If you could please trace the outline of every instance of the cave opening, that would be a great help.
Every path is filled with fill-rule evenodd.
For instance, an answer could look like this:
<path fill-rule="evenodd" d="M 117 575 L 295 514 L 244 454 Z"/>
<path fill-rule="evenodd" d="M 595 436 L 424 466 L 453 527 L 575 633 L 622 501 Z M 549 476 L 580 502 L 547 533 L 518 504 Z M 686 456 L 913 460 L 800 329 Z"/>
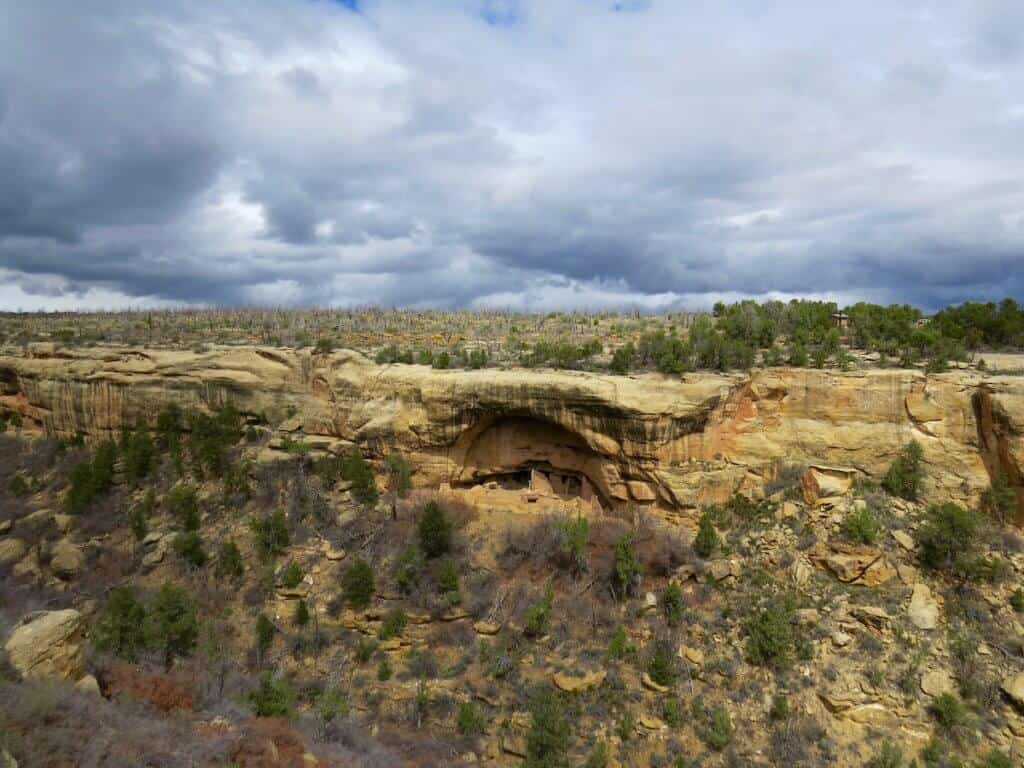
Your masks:
<path fill-rule="evenodd" d="M 483 426 L 467 437 L 457 473 L 452 482 L 453 487 L 485 491 L 518 493 L 525 502 L 572 502 L 577 499 L 593 507 L 608 508 L 608 498 L 600 481 L 606 459 L 589 446 L 581 436 L 555 423 L 528 416 L 506 416 Z"/>

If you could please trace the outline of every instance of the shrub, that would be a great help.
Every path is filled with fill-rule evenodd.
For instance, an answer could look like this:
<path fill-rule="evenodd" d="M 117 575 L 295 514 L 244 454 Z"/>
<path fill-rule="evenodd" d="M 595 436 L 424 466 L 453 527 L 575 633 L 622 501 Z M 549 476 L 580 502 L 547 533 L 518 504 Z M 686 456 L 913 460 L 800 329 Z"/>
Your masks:
<path fill-rule="evenodd" d="M 384 617 L 378 631 L 378 639 L 382 641 L 400 636 L 406 626 L 407 618 L 402 608 L 397 607 L 390 610 Z"/>
<path fill-rule="evenodd" d="M 389 659 L 385 656 L 380 662 L 377 669 L 377 680 L 383 682 L 389 680 L 392 675 L 392 670 Z"/>
<path fill-rule="evenodd" d="M 459 708 L 456 720 L 456 726 L 459 734 L 466 737 L 472 737 L 480 735 L 483 732 L 486 722 L 482 714 L 479 713 L 475 705 L 472 701 L 468 701 L 461 704 Z"/>
<path fill-rule="evenodd" d="M 630 594 L 635 590 L 643 571 L 636 549 L 636 538 L 633 532 L 625 533 L 617 542 L 615 548 L 614 568 L 612 575 L 613 585 L 618 595 L 622 596 Z"/>
<path fill-rule="evenodd" d="M 227 403 L 214 409 L 211 414 L 192 412 L 188 417 L 190 437 L 189 442 L 193 468 L 200 477 L 205 471 L 218 478 L 223 476 L 228 466 L 227 450 L 242 438 L 241 415 L 232 403 Z"/>
<path fill-rule="evenodd" d="M 598 741 L 589 754 L 582 768 L 608 768 L 610 761 L 609 749 L 606 742 Z"/>
<path fill-rule="evenodd" d="M 682 592 L 678 584 L 673 581 L 666 588 L 662 594 L 661 599 L 661 607 L 669 626 L 677 626 L 680 622 L 682 618 L 683 606 L 683 597 Z"/>
<path fill-rule="evenodd" d="M 157 593 L 149 610 L 143 627 L 149 646 L 163 652 L 165 667 L 169 669 L 175 657 L 192 655 L 198 636 L 198 625 L 195 605 L 189 593 L 183 588 L 166 581 Z"/>
<path fill-rule="evenodd" d="M 975 547 L 979 524 L 976 513 L 952 503 L 929 506 L 925 522 L 916 530 L 914 535 L 918 546 L 920 559 L 926 567 L 938 570 L 951 570 L 963 565 L 967 556 L 972 552 Z"/>
<path fill-rule="evenodd" d="M 662 710 L 662 719 L 671 727 L 675 728 L 682 724 L 684 717 L 683 707 L 679 700 L 675 698 L 669 698 L 664 702 Z"/>
<path fill-rule="evenodd" d="M 885 740 L 882 744 L 880 751 L 870 759 L 865 768 L 902 768 L 903 764 L 903 750 L 891 741 Z"/>
<path fill-rule="evenodd" d="M 727 709 L 722 705 L 718 705 L 708 713 L 704 713 L 704 721 L 699 733 L 700 737 L 709 748 L 715 751 L 722 751 L 732 740 L 734 732 L 734 727 Z"/>
<path fill-rule="evenodd" d="M 8 482 L 8 491 L 13 495 L 17 497 L 23 497 L 29 495 L 31 492 L 31 486 L 22 474 L 17 474 Z"/>
<path fill-rule="evenodd" d="M 446 514 L 437 502 L 431 501 L 425 505 L 418 524 L 418 534 L 421 552 L 428 558 L 436 558 L 448 553 L 451 545 L 451 526 Z"/>
<path fill-rule="evenodd" d="M 287 680 L 282 677 L 275 678 L 270 672 L 265 672 L 260 675 L 259 686 L 248 694 L 248 702 L 254 714 L 259 717 L 281 716 L 290 718 L 294 715 L 295 695 Z"/>
<path fill-rule="evenodd" d="M 148 515 L 143 504 L 134 507 L 129 511 L 128 516 L 129 526 L 136 540 L 140 541 L 144 539 L 148 533 Z"/>
<path fill-rule="evenodd" d="M 553 601 L 553 587 L 549 581 L 542 597 L 528 607 L 524 632 L 527 637 L 535 638 L 545 635 L 548 629 Z"/>
<path fill-rule="evenodd" d="M 351 494 L 356 501 L 369 508 L 377 504 L 379 495 L 371 468 L 359 451 L 355 451 L 345 458 L 341 466 L 341 476 L 347 481 L 351 483 Z"/>
<path fill-rule="evenodd" d="M 1024 613 L 1024 589 L 1017 588 L 1012 594 L 1009 600 L 1009 603 L 1012 609 L 1017 613 Z"/>
<path fill-rule="evenodd" d="M 128 660 L 135 660 L 139 651 L 145 644 L 143 625 L 145 618 L 145 607 L 136 597 L 134 590 L 127 586 L 120 586 L 112 589 L 105 608 L 92 632 L 92 639 L 98 649 L 108 651 Z"/>
<path fill-rule="evenodd" d="M 369 605 L 375 590 L 373 572 L 369 564 L 363 559 L 357 556 L 344 572 L 342 579 L 342 591 L 347 602 L 354 608 L 360 609 L 365 608 Z"/>
<path fill-rule="evenodd" d="M 167 495 L 167 505 L 169 510 L 178 520 L 183 531 L 197 531 L 200 526 L 200 517 L 197 494 L 195 488 L 190 485 L 178 484 Z"/>
<path fill-rule="evenodd" d="M 243 574 L 244 570 L 244 566 L 240 550 L 233 540 L 229 540 L 222 543 L 218 553 L 215 574 L 221 578 L 228 578 L 234 580 L 240 578 Z"/>
<path fill-rule="evenodd" d="M 369 661 L 375 651 L 377 650 L 378 644 L 376 640 L 370 638 L 360 637 L 356 645 L 354 652 L 356 659 L 360 664 L 364 664 Z"/>
<path fill-rule="evenodd" d="M 260 613 L 257 618 L 255 625 L 255 643 L 258 659 L 262 660 L 267 650 L 270 648 L 276 629 L 272 621 L 265 614 Z"/>
<path fill-rule="evenodd" d="M 984 512 L 1003 524 L 1012 517 L 1016 508 L 1016 497 L 1006 472 L 999 472 L 981 497 L 981 507 Z"/>
<path fill-rule="evenodd" d="M 589 541 L 590 531 L 590 521 L 581 515 L 575 518 L 569 518 L 559 523 L 559 548 L 561 556 L 573 571 L 577 573 L 587 572 L 587 564 L 586 549 Z"/>
<path fill-rule="evenodd" d="M 782 602 L 776 602 L 758 611 L 744 622 L 744 631 L 747 637 L 747 657 L 750 663 L 784 669 L 789 664 L 790 654 L 794 641 L 792 625 L 792 610 Z"/>
<path fill-rule="evenodd" d="M 881 531 L 881 524 L 876 514 L 868 507 L 852 510 L 846 517 L 842 524 L 842 533 L 846 539 L 863 544 L 875 544 Z"/>
<path fill-rule="evenodd" d="M 423 559 L 418 550 L 415 546 L 410 545 L 403 550 L 399 557 L 396 569 L 396 583 L 400 591 L 405 594 L 411 594 L 417 586 L 423 569 Z"/>
<path fill-rule="evenodd" d="M 455 562 L 452 558 L 447 558 L 442 562 L 438 577 L 438 588 L 441 593 L 447 595 L 457 594 L 459 590 L 459 579 L 458 570 Z"/>
<path fill-rule="evenodd" d="M 290 542 L 286 518 L 282 511 L 276 511 L 267 516 L 253 519 L 250 525 L 253 532 L 256 547 L 265 558 L 282 553 Z"/>
<path fill-rule="evenodd" d="M 302 582 L 304 575 L 302 567 L 296 561 L 290 561 L 287 566 L 283 569 L 281 576 L 281 582 L 283 586 L 289 589 L 295 589 Z"/>
<path fill-rule="evenodd" d="M 609 370 L 615 374 L 624 375 L 629 373 L 635 363 L 636 351 L 635 346 L 629 341 L 627 344 L 615 350 L 609 365 Z"/>
<path fill-rule="evenodd" d="M 116 458 L 116 445 L 110 441 L 105 441 L 97 446 L 91 461 L 82 462 L 74 466 L 69 475 L 69 487 L 65 499 L 68 510 L 73 514 L 82 513 L 95 499 L 109 491 L 112 485 Z"/>
<path fill-rule="evenodd" d="M 769 713 L 769 718 L 774 722 L 785 721 L 789 716 L 789 704 L 788 699 L 785 695 L 777 694 L 772 697 Z"/>
<path fill-rule="evenodd" d="M 134 485 L 147 476 L 152 468 L 155 456 L 155 447 L 148 430 L 140 426 L 132 430 L 126 430 L 122 433 L 120 447 L 126 479 L 130 484 Z"/>
<path fill-rule="evenodd" d="M 419 679 L 432 679 L 437 677 L 438 673 L 438 664 L 437 659 L 433 652 L 429 649 L 416 649 L 410 652 L 407 663 L 408 673 L 413 677 Z"/>
<path fill-rule="evenodd" d="M 610 660 L 620 660 L 624 658 L 635 650 L 629 643 L 625 628 L 620 624 L 614 632 L 608 646 L 607 657 Z"/>
<path fill-rule="evenodd" d="M 411 468 L 408 462 L 398 453 L 392 453 L 386 458 L 387 482 L 387 490 L 391 505 L 393 519 L 397 517 L 397 505 L 398 499 L 406 497 L 411 489 Z"/>
<path fill-rule="evenodd" d="M 929 711 L 935 719 L 938 725 L 948 738 L 958 744 L 962 744 L 969 740 L 972 734 L 973 724 L 973 718 L 968 708 L 954 693 L 946 692 L 935 698 L 929 707 Z"/>
<path fill-rule="evenodd" d="M 993 748 L 991 751 L 989 751 L 978 765 L 977 768 L 1012 768 L 1013 763 L 1011 758 L 1003 752 Z"/>
<path fill-rule="evenodd" d="M 202 568 L 206 563 L 208 558 L 200 535 L 195 530 L 179 534 L 174 538 L 173 547 L 177 555 L 191 568 Z"/>
<path fill-rule="evenodd" d="M 303 627 L 307 625 L 310 619 L 310 614 L 305 600 L 299 599 L 297 602 L 293 618 L 294 623 L 296 626 Z"/>
<path fill-rule="evenodd" d="M 719 545 L 719 537 L 715 529 L 711 514 L 706 509 L 701 515 L 699 520 L 698 533 L 694 540 L 694 550 L 703 558 L 708 558 L 715 550 Z"/>
<path fill-rule="evenodd" d="M 913 440 L 904 447 L 904 448 L 890 466 L 882 482 L 883 488 L 892 495 L 913 501 L 917 499 L 923 474 L 921 463 L 923 458 L 923 452 L 919 443 Z"/>
<path fill-rule="evenodd" d="M 570 745 L 571 731 L 570 724 L 565 715 L 561 700 L 551 690 L 543 689 L 534 694 L 530 702 L 529 709 L 531 720 L 527 738 L 524 768 L 567 768 L 569 764 L 567 753 Z"/>
<path fill-rule="evenodd" d="M 654 641 L 653 646 L 647 660 L 646 670 L 651 679 L 659 685 L 667 687 L 674 685 L 677 675 L 677 671 L 674 650 L 667 639 L 659 639 Z"/>
<path fill-rule="evenodd" d="M 337 718 L 348 716 L 350 709 L 349 703 L 344 692 L 337 687 L 330 687 L 323 691 L 317 698 L 314 708 L 314 713 L 317 723 L 318 737 L 321 741 L 325 739 L 328 726 Z"/>

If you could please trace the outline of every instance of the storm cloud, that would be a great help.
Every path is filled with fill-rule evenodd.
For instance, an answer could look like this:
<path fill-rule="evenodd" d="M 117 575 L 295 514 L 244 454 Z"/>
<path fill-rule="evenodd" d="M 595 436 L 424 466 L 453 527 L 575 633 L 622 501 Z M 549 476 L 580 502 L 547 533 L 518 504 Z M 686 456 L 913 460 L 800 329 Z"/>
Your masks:
<path fill-rule="evenodd" d="M 202 304 L 478 306 L 536 309 L 559 307 L 704 307 L 719 299 L 813 295 L 849 301 L 910 301 L 928 309 L 965 299 L 1024 298 L 1024 9 L 1017 0 L 894 0 L 853 4 L 728 0 L 699 7 L 669 0 L 224 0 L 216 3 L 182 0 L 0 0 L 0 309 Z"/>

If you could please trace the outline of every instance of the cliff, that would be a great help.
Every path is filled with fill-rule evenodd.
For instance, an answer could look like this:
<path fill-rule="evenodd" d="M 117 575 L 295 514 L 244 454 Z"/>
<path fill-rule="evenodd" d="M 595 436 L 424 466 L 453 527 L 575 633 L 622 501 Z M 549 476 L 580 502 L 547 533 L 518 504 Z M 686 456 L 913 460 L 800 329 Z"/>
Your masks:
<path fill-rule="evenodd" d="M 216 347 L 200 352 L 122 347 L 65 349 L 41 343 L 22 350 L 0 349 L 0 412 L 19 412 L 25 426 L 61 435 L 107 436 L 139 421 L 152 423 L 162 405 L 175 400 L 187 410 L 232 401 L 251 421 L 266 423 L 280 432 L 301 432 L 312 445 L 339 451 L 354 442 L 375 458 L 397 448 L 411 459 L 417 486 L 470 485 L 540 467 L 583 480 L 605 505 L 649 504 L 668 514 L 683 513 L 740 490 L 757 494 L 783 464 L 823 464 L 848 468 L 856 475 L 878 480 L 902 446 L 913 437 L 924 447 L 926 500 L 974 503 L 996 473 L 1006 473 L 1018 495 L 1018 524 L 1024 524 L 1024 376 L 986 376 L 983 372 L 959 371 L 936 375 L 889 369 L 847 372 L 801 369 L 763 369 L 744 374 L 697 373 L 675 378 L 651 374 L 623 377 L 585 373 L 524 370 L 441 371 L 414 365 L 379 366 L 351 351 L 316 356 L 309 351 L 246 347 Z"/>

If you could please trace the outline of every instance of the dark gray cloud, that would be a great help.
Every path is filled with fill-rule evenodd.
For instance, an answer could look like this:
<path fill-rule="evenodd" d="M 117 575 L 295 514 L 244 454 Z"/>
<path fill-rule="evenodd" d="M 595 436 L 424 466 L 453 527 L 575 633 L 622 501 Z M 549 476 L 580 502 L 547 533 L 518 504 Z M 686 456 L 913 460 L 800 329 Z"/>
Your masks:
<path fill-rule="evenodd" d="M 935 4 L 921 0 L 851 4 L 733 0 L 700 8 L 659 0 L 462 0 L 458 2 L 279 0 L 271 3 L 101 0 L 0 2 L 0 309 L 168 302 L 522 307 L 706 306 L 718 299 L 806 294 L 936 305 L 966 299 L 1024 295 L 1024 6 L 1014 0 Z"/>

